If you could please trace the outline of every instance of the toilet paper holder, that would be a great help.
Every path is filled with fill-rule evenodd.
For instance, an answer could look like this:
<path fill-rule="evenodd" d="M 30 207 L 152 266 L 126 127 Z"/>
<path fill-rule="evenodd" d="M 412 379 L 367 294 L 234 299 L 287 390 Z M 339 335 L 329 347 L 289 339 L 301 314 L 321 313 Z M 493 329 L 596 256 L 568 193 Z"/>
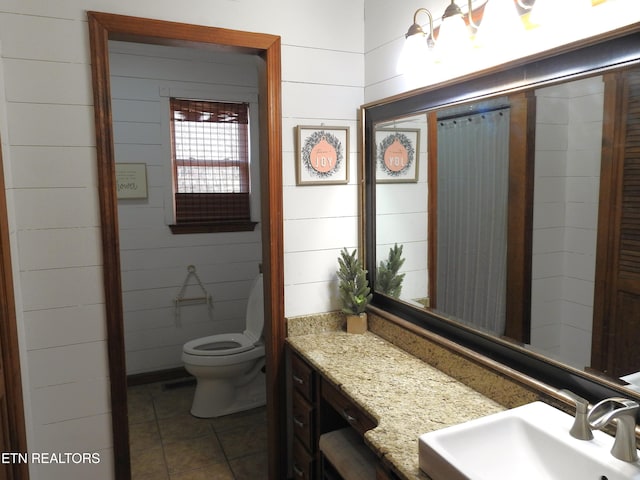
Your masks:
<path fill-rule="evenodd" d="M 190 264 L 187 268 L 188 273 L 178 294 L 174 299 L 175 315 L 175 320 L 176 326 L 181 326 L 180 315 L 180 309 L 181 305 L 188 305 L 207 304 L 209 317 L 213 319 L 212 311 L 213 307 L 212 296 L 208 293 L 196 272 L 196 267 Z M 184 297 L 188 287 L 193 285 L 200 288 L 202 295 L 196 296 Z M 197 283 L 190 283 L 193 276 Z"/>

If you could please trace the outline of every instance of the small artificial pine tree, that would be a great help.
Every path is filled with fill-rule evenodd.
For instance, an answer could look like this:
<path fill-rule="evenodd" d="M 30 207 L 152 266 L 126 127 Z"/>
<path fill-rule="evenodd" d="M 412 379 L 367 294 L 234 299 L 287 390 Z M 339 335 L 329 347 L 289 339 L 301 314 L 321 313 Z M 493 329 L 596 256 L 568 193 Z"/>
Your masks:
<path fill-rule="evenodd" d="M 339 270 L 336 272 L 339 280 L 339 294 L 342 305 L 342 311 L 347 314 L 352 315 L 358 315 L 364 311 L 366 306 L 371 300 L 372 296 L 366 276 L 367 272 L 362 266 L 360 261 L 356 257 L 356 249 L 350 255 L 346 248 L 343 248 L 338 259 L 339 266 Z"/>
<path fill-rule="evenodd" d="M 399 298 L 402 288 L 402 284 L 405 274 L 397 274 L 404 263 L 405 259 L 402 258 L 402 254 L 403 246 L 395 244 L 390 250 L 387 260 L 380 262 L 376 276 L 376 290 L 395 298 Z"/>

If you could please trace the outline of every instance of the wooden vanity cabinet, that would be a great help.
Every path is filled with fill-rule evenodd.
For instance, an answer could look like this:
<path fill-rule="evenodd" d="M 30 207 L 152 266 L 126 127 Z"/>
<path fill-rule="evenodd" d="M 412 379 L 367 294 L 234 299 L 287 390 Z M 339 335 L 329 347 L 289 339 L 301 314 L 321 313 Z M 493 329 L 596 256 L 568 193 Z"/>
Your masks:
<path fill-rule="evenodd" d="M 288 349 L 290 361 L 291 404 L 292 418 L 290 423 L 292 430 L 292 472 L 294 480 L 321 480 L 321 467 L 319 447 L 319 439 L 322 434 L 349 426 L 353 428 L 361 435 L 368 430 L 376 426 L 376 422 L 359 408 L 333 384 L 316 371 L 298 354 Z M 390 477 L 379 476 L 380 479 L 386 479 Z"/>
<path fill-rule="evenodd" d="M 341 428 L 349 425 L 348 421 L 323 399 L 321 390 L 322 378 L 304 359 L 294 352 L 290 352 L 291 407 L 292 413 L 291 426 L 293 434 L 292 455 L 292 471 L 294 480 L 315 480 L 321 478 L 321 467 L 319 447 L 319 437 L 324 433 Z M 354 410 L 348 409 L 349 413 Z"/>
<path fill-rule="evenodd" d="M 316 434 L 317 418 L 317 399 L 318 389 L 316 383 L 315 373 L 311 367 L 296 354 L 290 354 L 290 372 L 292 391 L 292 427 L 293 433 L 292 456 L 292 466 L 293 478 L 297 480 L 312 480 L 318 477 L 316 473 L 319 467 Z"/>

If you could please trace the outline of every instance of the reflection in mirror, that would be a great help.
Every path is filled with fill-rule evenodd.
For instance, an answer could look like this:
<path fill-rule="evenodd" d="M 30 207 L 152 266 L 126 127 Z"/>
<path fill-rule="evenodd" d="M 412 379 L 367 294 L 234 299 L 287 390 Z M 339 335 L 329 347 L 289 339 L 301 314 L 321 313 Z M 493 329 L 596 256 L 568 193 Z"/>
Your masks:
<path fill-rule="evenodd" d="M 591 352 L 600 167 L 602 146 L 604 87 L 602 75 L 536 90 L 536 130 L 532 271 L 531 347 L 582 370 L 591 364 Z"/>
<path fill-rule="evenodd" d="M 604 87 L 602 76 L 588 78 L 535 90 L 535 119 L 534 190 L 531 265 L 531 313 L 529 330 L 522 340 L 529 338 L 528 347 L 579 369 L 590 365 L 600 165 L 602 142 Z M 508 221 L 507 211 L 509 182 L 509 99 L 498 99 L 438 111 L 437 187 L 437 299 L 433 305 L 438 312 L 498 336 L 505 335 L 507 279 Z"/>
<path fill-rule="evenodd" d="M 535 120 L 534 189 L 531 266 L 531 311 L 528 347 L 579 369 L 590 365 L 600 165 L 602 142 L 604 86 L 602 75 L 535 90 Z M 497 99 L 492 102 L 483 102 L 438 112 L 437 300 L 434 305 L 437 311 L 480 329 L 501 336 L 505 335 L 507 236 L 509 113 L 509 100 Z"/>
<path fill-rule="evenodd" d="M 401 289 L 395 292 L 385 291 L 377 281 L 376 290 L 380 293 L 399 298 L 418 307 L 428 305 L 427 282 L 427 211 L 428 203 L 427 180 L 427 115 L 421 114 L 375 125 L 376 159 L 375 177 L 376 181 L 376 262 L 378 273 L 376 280 L 380 277 L 380 268 L 384 269 L 390 258 L 389 255 L 396 246 L 402 249 L 402 258 L 404 262 L 398 273 L 403 275 Z"/>
<path fill-rule="evenodd" d="M 401 244 L 406 256 L 404 285 L 399 298 L 409 304 L 432 309 L 442 314 L 490 331 L 501 336 L 505 333 L 507 263 L 507 229 L 510 111 L 509 99 L 504 97 L 473 104 L 443 109 L 428 122 L 426 113 L 397 119 L 375 125 L 376 154 L 376 263 L 378 272 L 393 245 Z M 378 284 L 376 279 L 376 291 L 388 295 Z M 414 150 L 416 159 L 413 167 Z"/>
<path fill-rule="evenodd" d="M 640 176 L 632 177 L 640 167 L 628 154 L 616 152 L 612 137 L 625 127 L 630 138 L 616 138 L 616 145 L 631 145 L 640 128 L 631 132 L 633 121 L 639 125 L 640 99 L 634 100 L 628 84 L 636 84 L 640 96 L 640 72 L 610 73 L 594 75 L 479 101 L 439 106 L 374 124 L 375 156 L 375 256 L 377 273 L 389 264 L 394 247 L 401 247 L 405 261 L 398 272 L 404 276 L 399 296 L 376 284 L 376 292 L 398 298 L 402 302 L 499 338 L 583 372 L 593 372 L 631 390 L 640 391 L 636 377 L 640 377 L 640 357 L 634 348 L 640 310 L 640 261 L 625 271 L 624 266 L 640 256 L 640 223 L 633 185 L 640 184 Z M 628 247 L 618 253 L 617 238 Z M 625 108 L 626 103 L 634 101 L 639 106 Z"/>

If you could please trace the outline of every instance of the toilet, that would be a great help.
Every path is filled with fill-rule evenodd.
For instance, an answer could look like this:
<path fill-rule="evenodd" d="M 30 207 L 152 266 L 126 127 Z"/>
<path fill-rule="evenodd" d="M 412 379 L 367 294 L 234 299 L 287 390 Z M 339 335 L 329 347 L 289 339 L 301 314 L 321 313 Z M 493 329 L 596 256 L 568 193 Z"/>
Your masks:
<path fill-rule="evenodd" d="M 266 385 L 264 372 L 265 358 L 265 346 L 262 337 L 264 322 L 264 308 L 263 277 L 261 272 L 253 283 L 247 305 L 245 321 L 246 329 L 241 333 L 228 333 L 209 336 L 192 340 L 184 344 L 182 358 L 186 370 L 197 379 L 197 383 L 191 413 L 194 417 L 207 418 L 217 417 L 261 406 L 266 403 Z"/>

